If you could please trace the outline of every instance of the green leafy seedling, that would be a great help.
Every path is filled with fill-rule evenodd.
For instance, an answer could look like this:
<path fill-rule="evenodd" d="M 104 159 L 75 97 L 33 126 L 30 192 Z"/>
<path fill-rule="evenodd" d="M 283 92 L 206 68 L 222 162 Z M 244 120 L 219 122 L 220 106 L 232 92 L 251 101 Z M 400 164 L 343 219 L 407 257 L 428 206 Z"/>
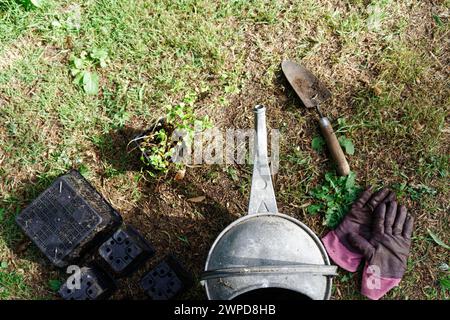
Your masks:
<path fill-rule="evenodd" d="M 354 172 L 350 172 L 349 176 L 338 176 L 333 172 L 329 172 L 325 174 L 325 181 L 320 185 L 310 191 L 310 195 L 314 201 L 316 202 L 308 206 L 307 211 L 310 214 L 314 214 L 323 213 L 325 218 L 323 224 L 333 229 L 339 224 L 348 211 L 350 206 L 356 199 L 361 190 L 361 189 L 356 183 L 356 176 Z"/>
<path fill-rule="evenodd" d="M 320 152 L 322 151 L 325 145 L 325 141 L 322 136 L 317 136 L 312 139 L 311 146 L 315 151 Z"/>
<path fill-rule="evenodd" d="M 99 49 L 96 48 L 95 50 L 94 48 L 90 54 L 90 57 L 96 62 L 98 62 L 101 68 L 105 68 L 107 66 L 108 56 L 108 52 L 104 49 Z"/>
<path fill-rule="evenodd" d="M 145 165 L 154 169 L 154 172 L 148 171 L 152 177 L 156 172 L 167 173 L 172 166 L 179 170 L 185 165 L 180 162 L 172 162 L 172 157 L 181 145 L 184 143 L 189 147 L 195 134 L 212 127 L 212 124 L 207 116 L 201 118 L 196 116 L 194 110 L 194 105 L 197 100 L 196 93 L 190 93 L 185 96 L 184 101 L 174 106 L 167 106 L 166 111 L 165 120 L 158 130 L 152 132 L 141 138 L 140 144 L 140 148 L 142 152 L 141 160 Z M 172 138 L 175 132 L 178 137 L 178 140 Z"/>
<path fill-rule="evenodd" d="M 355 149 L 352 140 L 344 136 L 342 136 L 338 139 L 342 148 L 344 148 L 345 152 L 350 155 L 354 155 Z"/>
<path fill-rule="evenodd" d="M 100 78 L 97 72 L 93 71 L 98 64 L 101 68 L 105 68 L 107 66 L 108 56 L 108 52 L 103 49 L 93 49 L 89 54 L 85 51 L 81 52 L 80 56 L 72 55 L 70 59 L 71 66 L 70 70 L 71 74 L 74 78 L 73 82 L 83 88 L 84 92 L 89 95 L 97 95 L 99 91 L 99 83 Z"/>

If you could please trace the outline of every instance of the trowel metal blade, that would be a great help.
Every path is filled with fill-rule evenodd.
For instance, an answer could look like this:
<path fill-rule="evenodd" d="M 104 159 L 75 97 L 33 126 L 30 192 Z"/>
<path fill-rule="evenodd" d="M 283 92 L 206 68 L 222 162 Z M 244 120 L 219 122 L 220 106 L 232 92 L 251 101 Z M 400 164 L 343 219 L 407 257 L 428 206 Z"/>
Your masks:
<path fill-rule="evenodd" d="M 307 108 L 311 108 L 315 107 L 326 100 L 331 97 L 331 92 L 326 88 L 324 84 L 319 81 L 317 77 L 305 68 L 291 61 L 286 60 L 282 62 L 282 70 L 288 81 L 304 104 Z"/>

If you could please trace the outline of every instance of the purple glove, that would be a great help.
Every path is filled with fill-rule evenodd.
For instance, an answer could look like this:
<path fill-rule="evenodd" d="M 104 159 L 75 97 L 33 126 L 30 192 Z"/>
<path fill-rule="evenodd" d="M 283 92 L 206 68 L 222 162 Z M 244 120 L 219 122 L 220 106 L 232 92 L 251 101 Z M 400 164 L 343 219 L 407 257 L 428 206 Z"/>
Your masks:
<path fill-rule="evenodd" d="M 378 205 L 395 199 L 395 194 L 387 189 L 382 189 L 373 195 L 370 187 L 365 190 L 357 201 L 353 205 L 339 226 L 334 230 L 329 232 L 326 236 L 321 239 L 329 255 L 334 262 L 342 268 L 352 272 L 356 271 L 363 257 L 362 253 L 353 247 L 348 241 L 347 237 L 349 233 L 355 233 L 366 239 L 370 238 L 371 234 L 372 218 L 372 214 L 374 210 Z"/>
<path fill-rule="evenodd" d="M 397 202 L 394 201 L 387 204 L 383 203 L 378 206 L 375 212 L 375 217 L 373 227 L 373 231 L 369 241 L 363 237 L 356 233 L 349 233 L 348 238 L 349 242 L 356 248 L 362 252 L 366 260 L 366 264 L 363 272 L 361 293 L 371 299 L 377 300 L 394 287 L 398 285 L 407 268 L 407 259 L 409 254 L 411 242 L 411 236 L 413 228 L 413 220 L 412 216 L 407 214 L 407 209 L 403 206 L 397 206 Z"/>

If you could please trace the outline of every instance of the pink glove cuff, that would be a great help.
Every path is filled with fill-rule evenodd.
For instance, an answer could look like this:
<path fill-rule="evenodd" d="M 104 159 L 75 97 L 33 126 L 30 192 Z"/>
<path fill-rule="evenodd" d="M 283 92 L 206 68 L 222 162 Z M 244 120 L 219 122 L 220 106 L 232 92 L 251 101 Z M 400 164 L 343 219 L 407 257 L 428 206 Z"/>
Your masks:
<path fill-rule="evenodd" d="M 346 248 L 339 239 L 334 231 L 331 231 L 321 239 L 329 255 L 334 262 L 342 268 L 348 271 L 352 272 L 356 271 L 362 259 L 363 255 L 355 252 L 353 252 Z"/>
<path fill-rule="evenodd" d="M 378 300 L 390 290 L 394 287 L 398 286 L 401 279 L 397 278 L 385 278 L 380 276 L 380 271 L 379 267 L 375 266 L 369 266 L 366 264 L 364 268 L 362 279 L 362 284 L 361 293 L 365 296 L 373 300 Z"/>

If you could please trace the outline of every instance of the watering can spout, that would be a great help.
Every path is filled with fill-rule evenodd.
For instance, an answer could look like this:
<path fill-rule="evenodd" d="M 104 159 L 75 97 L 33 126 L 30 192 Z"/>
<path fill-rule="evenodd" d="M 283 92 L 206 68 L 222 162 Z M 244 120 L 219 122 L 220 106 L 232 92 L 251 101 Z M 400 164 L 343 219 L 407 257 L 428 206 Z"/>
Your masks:
<path fill-rule="evenodd" d="M 258 105 L 254 107 L 255 121 L 255 130 L 256 132 L 254 142 L 253 174 L 252 179 L 249 205 L 248 214 L 265 213 L 278 213 L 276 201 L 268 159 L 267 144 L 267 134 L 265 113 L 266 109 L 263 105 Z"/>

